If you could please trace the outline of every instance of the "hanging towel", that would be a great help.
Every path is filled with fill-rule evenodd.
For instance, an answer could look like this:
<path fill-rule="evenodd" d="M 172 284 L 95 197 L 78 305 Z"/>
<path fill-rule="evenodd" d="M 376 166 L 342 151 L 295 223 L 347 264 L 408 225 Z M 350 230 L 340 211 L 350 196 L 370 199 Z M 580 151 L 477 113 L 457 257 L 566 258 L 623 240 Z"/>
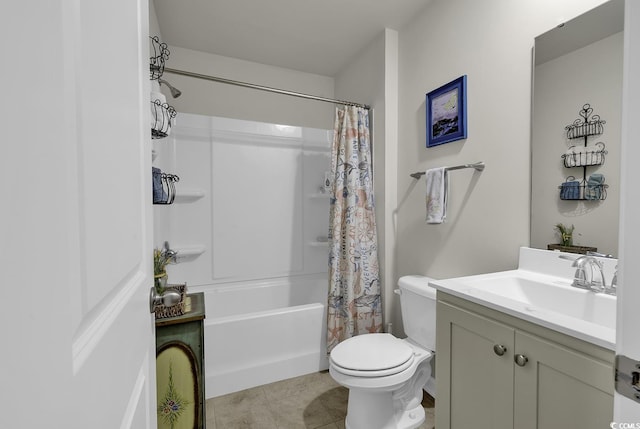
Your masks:
<path fill-rule="evenodd" d="M 168 199 L 168 195 L 164 190 L 162 181 L 162 173 L 160 169 L 152 166 L 152 174 L 153 196 L 153 203 L 166 203 Z"/>
<path fill-rule="evenodd" d="M 575 180 L 568 180 L 561 184 L 561 189 L 560 198 L 563 200 L 575 200 L 580 199 L 580 182 Z"/>
<path fill-rule="evenodd" d="M 444 222 L 446 218 L 448 194 L 448 172 L 444 166 L 439 168 L 431 169 L 427 170 L 425 175 L 426 179 L 426 219 L 427 223 L 436 224 L 440 224 Z"/>
<path fill-rule="evenodd" d="M 585 190 L 585 199 L 590 200 L 600 200 L 602 196 L 602 191 L 605 179 L 603 175 L 598 173 L 594 173 L 589 176 L 587 182 L 587 186 Z"/>
<path fill-rule="evenodd" d="M 565 167 L 574 167 L 578 165 L 578 162 L 579 154 L 576 153 L 577 151 L 575 146 L 571 146 L 567 151 L 564 156 L 564 161 Z"/>

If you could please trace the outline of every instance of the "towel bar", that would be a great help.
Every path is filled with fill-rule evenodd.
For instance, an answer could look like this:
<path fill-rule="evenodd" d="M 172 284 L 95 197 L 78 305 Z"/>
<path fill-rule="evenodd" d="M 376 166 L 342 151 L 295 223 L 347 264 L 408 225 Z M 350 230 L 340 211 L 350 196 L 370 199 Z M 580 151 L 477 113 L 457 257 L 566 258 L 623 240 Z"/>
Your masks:
<path fill-rule="evenodd" d="M 475 162 L 477 163 L 470 164 L 466 164 L 450 167 L 446 167 L 447 172 L 448 171 L 462 169 L 472 168 L 476 170 L 477 171 L 483 171 L 485 167 L 485 166 L 484 162 Z M 422 172 L 417 172 L 410 174 L 410 176 L 416 179 L 418 179 L 422 176 L 426 174 L 426 170 Z"/>

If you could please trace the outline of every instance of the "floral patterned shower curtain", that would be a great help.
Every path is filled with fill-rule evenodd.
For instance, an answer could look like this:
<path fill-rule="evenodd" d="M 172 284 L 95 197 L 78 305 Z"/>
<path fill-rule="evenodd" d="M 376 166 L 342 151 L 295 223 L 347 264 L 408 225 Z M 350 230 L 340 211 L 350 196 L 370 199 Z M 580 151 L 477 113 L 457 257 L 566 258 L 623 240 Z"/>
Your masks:
<path fill-rule="evenodd" d="M 331 158 L 332 176 L 334 180 L 331 190 L 329 230 L 329 279 L 327 348 L 329 352 L 341 341 L 359 334 L 382 332 L 382 312 L 372 180 L 372 167 L 369 131 L 369 110 L 354 106 L 337 107 Z"/>

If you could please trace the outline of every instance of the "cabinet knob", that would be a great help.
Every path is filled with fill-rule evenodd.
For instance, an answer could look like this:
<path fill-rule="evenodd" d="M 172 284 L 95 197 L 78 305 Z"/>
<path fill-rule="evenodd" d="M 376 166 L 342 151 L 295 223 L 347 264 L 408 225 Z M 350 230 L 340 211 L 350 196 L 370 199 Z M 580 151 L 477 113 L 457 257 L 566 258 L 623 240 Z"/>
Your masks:
<path fill-rule="evenodd" d="M 519 354 L 518 354 L 514 356 L 515 363 L 517 364 L 517 365 L 522 367 L 525 366 L 528 361 L 528 359 L 525 355 Z"/>
<path fill-rule="evenodd" d="M 493 349 L 496 355 L 501 356 L 502 356 L 506 353 L 507 349 L 505 346 L 499 344 L 495 344 L 497 345 L 494 345 Z"/>

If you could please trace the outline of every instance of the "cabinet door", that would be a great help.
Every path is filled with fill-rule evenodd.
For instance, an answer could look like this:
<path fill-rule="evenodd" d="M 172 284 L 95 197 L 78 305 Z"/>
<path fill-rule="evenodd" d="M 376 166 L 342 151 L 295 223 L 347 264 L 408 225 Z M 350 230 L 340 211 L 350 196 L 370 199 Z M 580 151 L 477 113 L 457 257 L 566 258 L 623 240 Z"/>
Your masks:
<path fill-rule="evenodd" d="M 524 366 L 515 366 L 515 427 L 522 429 L 553 429 L 562 428 L 599 429 L 609 427 L 613 417 L 613 372 L 610 364 L 578 353 L 562 346 L 516 330 L 516 354 L 525 355 L 529 359 Z"/>
<path fill-rule="evenodd" d="M 436 424 L 437 429 L 513 429 L 513 384 L 514 368 L 513 361 L 514 339 L 514 329 L 494 321 L 451 306 L 438 301 L 437 313 L 436 378 L 437 385 Z M 501 356 L 495 353 L 494 346 L 502 346 L 505 350 Z"/>

